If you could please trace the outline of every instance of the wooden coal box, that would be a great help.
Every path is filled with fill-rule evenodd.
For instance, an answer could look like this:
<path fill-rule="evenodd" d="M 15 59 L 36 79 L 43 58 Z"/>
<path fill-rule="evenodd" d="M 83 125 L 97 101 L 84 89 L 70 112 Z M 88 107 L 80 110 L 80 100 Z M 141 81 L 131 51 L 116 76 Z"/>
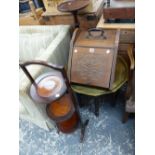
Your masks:
<path fill-rule="evenodd" d="M 120 31 L 118 30 L 109 30 L 95 29 L 91 29 L 88 31 L 82 31 L 78 33 L 72 47 L 71 45 L 71 49 L 69 59 L 69 65 L 68 67 L 70 71 L 69 73 L 69 77 L 71 82 L 74 83 L 91 86 L 106 88 L 111 89 L 114 81 L 115 75 L 115 69 L 117 56 L 119 41 Z"/>

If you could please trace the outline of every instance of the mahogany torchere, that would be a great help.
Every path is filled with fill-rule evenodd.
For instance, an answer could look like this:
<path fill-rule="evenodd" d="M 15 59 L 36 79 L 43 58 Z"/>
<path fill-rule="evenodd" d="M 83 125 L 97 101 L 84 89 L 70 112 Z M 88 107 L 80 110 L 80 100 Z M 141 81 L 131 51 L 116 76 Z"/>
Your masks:
<path fill-rule="evenodd" d="M 48 116 L 53 119 L 56 124 L 57 129 L 62 132 L 64 133 L 68 133 L 73 132 L 77 127 L 78 123 L 78 121 L 81 129 L 81 134 L 80 141 L 82 142 L 84 137 L 85 129 L 89 121 L 90 120 L 86 120 L 83 124 L 81 117 L 80 116 L 79 108 L 71 88 L 67 77 L 66 72 L 63 66 L 59 66 L 49 63 L 42 61 L 28 61 L 24 63 L 20 63 L 19 65 L 22 69 L 31 82 L 32 84 L 30 90 L 30 94 L 33 100 L 38 101 L 40 100 L 46 103 L 47 103 L 46 109 L 47 111 Z M 43 66 L 51 68 L 60 73 L 66 86 L 66 91 L 61 93 L 57 93 L 55 98 L 52 98 L 49 94 L 51 93 L 50 92 L 42 88 L 45 88 L 45 86 L 41 88 L 40 86 L 40 81 L 42 82 L 47 80 L 49 78 L 53 77 L 53 75 L 48 74 L 43 74 L 34 80 L 33 78 L 27 69 L 28 68 L 25 67 L 30 65 L 43 65 Z"/>
<path fill-rule="evenodd" d="M 77 16 L 78 11 L 84 8 L 89 5 L 89 0 L 73 0 L 75 1 L 70 1 L 64 2 L 59 5 L 57 6 L 59 7 L 57 7 L 59 11 L 64 12 L 70 12 L 72 13 L 74 18 L 75 28 L 79 27 L 80 24 L 79 23 Z"/>

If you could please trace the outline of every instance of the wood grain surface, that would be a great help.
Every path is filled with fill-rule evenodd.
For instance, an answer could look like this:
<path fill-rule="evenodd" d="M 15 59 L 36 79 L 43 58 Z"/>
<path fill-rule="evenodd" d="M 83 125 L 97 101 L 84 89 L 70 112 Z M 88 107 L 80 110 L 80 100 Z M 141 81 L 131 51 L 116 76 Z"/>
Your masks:
<path fill-rule="evenodd" d="M 72 63 L 72 71 L 71 76 L 72 82 L 78 83 L 95 86 L 108 88 L 110 79 L 112 65 L 113 57 L 113 50 L 111 49 L 99 49 L 101 48 L 92 49 L 92 52 L 94 49 L 94 53 L 91 53 L 91 48 L 86 48 L 78 47 L 74 49 L 74 51 L 78 50 L 78 54 L 74 54 L 73 56 Z M 110 53 L 107 53 L 108 52 Z"/>
<path fill-rule="evenodd" d="M 104 19 L 135 19 L 135 8 L 104 8 L 103 11 Z"/>

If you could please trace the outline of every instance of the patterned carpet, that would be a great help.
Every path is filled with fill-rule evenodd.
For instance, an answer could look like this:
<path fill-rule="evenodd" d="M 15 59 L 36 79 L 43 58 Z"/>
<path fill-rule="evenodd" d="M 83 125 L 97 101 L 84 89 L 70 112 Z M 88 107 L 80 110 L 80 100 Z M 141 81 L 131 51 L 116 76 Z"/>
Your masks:
<path fill-rule="evenodd" d="M 61 133 L 58 135 L 55 129 L 50 132 L 46 131 L 40 128 L 29 122 L 20 119 L 19 129 L 20 133 L 19 144 L 20 149 L 19 151 L 19 155 L 134 155 L 135 149 L 135 122 L 133 118 L 130 118 L 127 123 L 123 124 L 121 122 L 124 109 L 124 105 L 122 101 L 117 101 L 116 107 L 112 107 L 106 99 L 102 104 L 100 108 L 100 113 L 99 117 L 95 117 L 89 106 L 81 109 L 82 118 L 85 119 L 89 118 L 89 123 L 86 130 L 85 138 L 83 143 L 79 143 L 80 129 L 76 130 L 73 134 L 66 135 Z"/>

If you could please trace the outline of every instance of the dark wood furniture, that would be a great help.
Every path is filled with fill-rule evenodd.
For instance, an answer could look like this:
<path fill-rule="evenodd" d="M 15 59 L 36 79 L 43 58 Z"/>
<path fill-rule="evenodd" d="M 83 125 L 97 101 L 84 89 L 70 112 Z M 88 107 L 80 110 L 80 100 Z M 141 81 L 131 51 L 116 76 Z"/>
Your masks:
<path fill-rule="evenodd" d="M 35 93 L 31 91 L 30 90 L 30 94 L 32 98 L 32 99 L 38 101 L 38 95 L 43 101 L 44 99 L 46 103 L 47 101 L 47 107 L 46 105 L 48 117 L 49 116 L 54 121 L 55 121 L 58 132 L 61 131 L 65 133 L 69 133 L 74 131 L 79 123 L 81 130 L 81 134 L 80 141 L 82 142 L 84 137 L 85 129 L 87 125 L 89 120 L 87 120 L 83 123 L 81 118 L 80 115 L 79 108 L 72 90 L 70 86 L 69 81 L 67 77 L 66 72 L 63 66 L 58 66 L 54 64 L 49 63 L 42 61 L 28 61 L 23 63 L 21 61 L 20 64 L 19 64 L 22 69 L 31 82 L 32 83 L 31 88 L 33 87 L 35 88 L 34 91 L 36 91 L 36 95 L 32 95 Z M 51 97 L 53 94 L 51 91 L 51 95 L 47 96 L 47 90 L 42 92 L 38 93 L 39 86 L 39 82 L 38 84 L 37 79 L 33 79 L 33 78 L 29 72 L 26 67 L 30 65 L 41 65 L 47 67 L 48 67 L 61 73 L 61 78 L 62 76 L 67 89 L 66 90 L 64 93 L 57 93 L 55 96 L 56 98 L 50 102 Z M 50 75 L 41 78 L 42 81 Z M 44 86 L 45 89 L 50 88 L 45 86 Z"/>
<path fill-rule="evenodd" d="M 135 8 L 105 8 L 107 9 L 103 9 L 104 18 L 107 20 L 110 19 L 135 19 Z"/>
<path fill-rule="evenodd" d="M 69 1 L 59 4 L 57 8 L 58 8 L 59 11 L 64 12 L 71 12 L 73 15 L 74 19 L 75 27 L 79 27 L 79 21 L 77 15 L 78 11 L 84 8 L 89 5 L 89 0 L 76 0 L 72 1 Z"/>
<path fill-rule="evenodd" d="M 135 12 L 134 1 L 128 1 L 124 0 L 126 1 L 114 0 L 107 0 L 107 4 L 105 6 L 103 10 L 103 13 L 104 19 L 108 21 L 109 20 L 119 20 L 126 19 L 130 20 L 128 19 L 133 19 L 134 21 L 135 17 Z"/>

